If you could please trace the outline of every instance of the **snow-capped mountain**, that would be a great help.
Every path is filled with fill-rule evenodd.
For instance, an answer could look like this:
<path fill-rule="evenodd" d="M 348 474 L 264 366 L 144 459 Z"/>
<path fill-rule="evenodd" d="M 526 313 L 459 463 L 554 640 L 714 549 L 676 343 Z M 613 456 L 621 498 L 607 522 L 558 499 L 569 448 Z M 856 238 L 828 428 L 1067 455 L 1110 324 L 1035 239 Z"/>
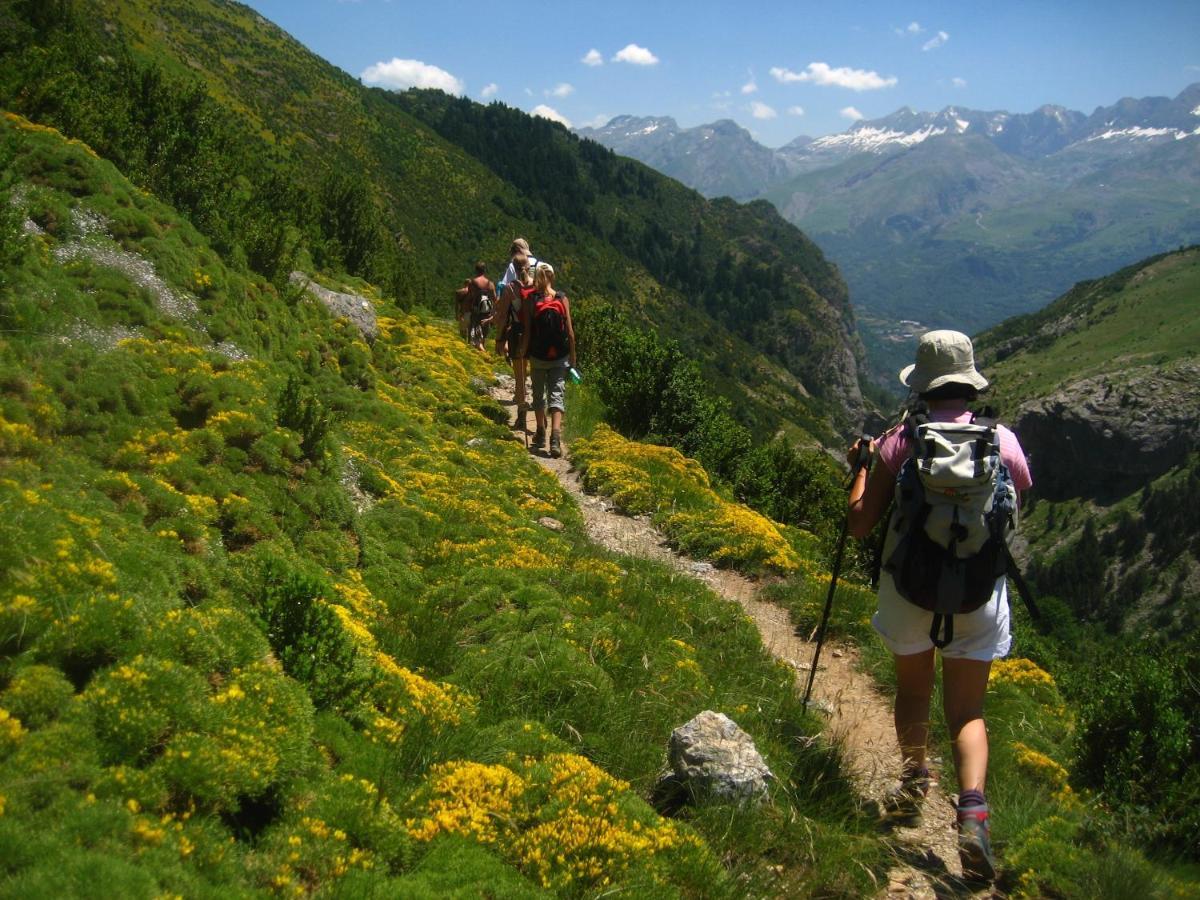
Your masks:
<path fill-rule="evenodd" d="M 1200 139 L 1200 86 L 1197 82 L 1175 97 L 1126 98 L 1088 114 L 1049 104 L 1028 113 L 977 110 L 952 106 L 937 112 L 919 112 L 905 107 L 883 118 L 859 121 L 843 132 L 818 138 L 800 137 L 775 151 L 758 144 L 747 131 L 729 120 L 683 129 L 670 117 L 618 116 L 601 128 L 580 128 L 578 133 L 643 162 L 711 196 L 727 194 L 743 200 L 763 193 L 769 184 L 792 175 L 835 165 L 859 153 L 884 154 L 904 151 L 938 137 L 982 137 L 1004 153 L 1033 161 L 1082 145 L 1144 145 L 1173 140 Z"/>
<path fill-rule="evenodd" d="M 745 130 L 727 121 L 683 130 L 671 119 L 616 119 L 603 129 L 580 132 L 644 162 L 710 196 L 764 197 L 810 236 L 839 266 L 848 284 L 874 363 L 888 369 L 911 350 L 892 327 L 900 319 L 973 331 L 1020 312 L 1031 311 L 1081 279 L 1099 276 L 1155 253 L 1200 241 L 1200 82 L 1173 97 L 1126 98 L 1088 114 L 1049 104 L 1024 114 L 953 106 L 931 113 L 904 108 L 882 118 L 857 122 L 840 134 L 800 138 L 774 151 L 757 144 Z"/>

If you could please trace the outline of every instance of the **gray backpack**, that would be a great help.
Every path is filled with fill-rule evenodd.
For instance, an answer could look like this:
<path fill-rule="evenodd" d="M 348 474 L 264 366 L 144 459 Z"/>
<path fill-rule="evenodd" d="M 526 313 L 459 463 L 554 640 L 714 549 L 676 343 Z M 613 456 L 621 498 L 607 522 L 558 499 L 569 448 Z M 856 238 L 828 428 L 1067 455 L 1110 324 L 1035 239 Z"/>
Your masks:
<path fill-rule="evenodd" d="M 933 422 L 919 412 L 907 421 L 913 451 L 897 475 L 895 501 L 884 543 L 882 565 L 892 576 L 897 589 L 906 600 L 935 613 L 929 637 L 941 649 L 953 640 L 953 615 L 977 610 L 991 599 L 997 579 L 1011 573 L 1033 616 L 1038 616 L 1033 600 L 1011 556 L 1010 545 L 1018 520 L 1017 492 L 1007 467 L 1001 460 L 996 422 L 973 416 L 971 423 Z"/>

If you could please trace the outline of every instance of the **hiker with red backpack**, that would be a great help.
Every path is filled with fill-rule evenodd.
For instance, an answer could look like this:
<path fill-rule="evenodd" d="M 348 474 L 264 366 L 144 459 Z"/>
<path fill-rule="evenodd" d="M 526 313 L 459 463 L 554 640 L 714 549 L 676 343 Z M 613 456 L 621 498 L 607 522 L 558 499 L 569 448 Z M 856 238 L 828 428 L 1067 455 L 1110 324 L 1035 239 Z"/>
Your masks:
<path fill-rule="evenodd" d="M 527 327 L 527 307 L 525 302 L 534 292 L 534 281 L 527 257 L 524 253 L 517 253 L 512 261 L 516 276 L 504 288 L 496 307 L 494 318 L 497 328 L 494 351 L 498 355 L 505 355 L 512 365 L 514 376 L 514 403 L 516 407 L 516 418 L 515 427 L 522 432 L 528 432 L 526 392 L 526 360 L 521 354 L 522 337 Z"/>
<path fill-rule="evenodd" d="M 554 269 L 546 263 L 541 263 L 534 269 L 534 290 L 522 304 L 523 315 L 527 316 L 527 326 L 523 335 L 521 355 L 527 357 L 532 380 L 533 406 L 537 426 L 533 444 L 535 450 L 544 450 L 547 433 L 547 409 L 549 418 L 549 453 L 554 459 L 562 456 L 561 426 L 565 408 L 565 382 L 569 370 L 574 372 L 576 365 L 576 342 L 567 294 L 554 290 Z"/>
<path fill-rule="evenodd" d="M 989 384 L 975 368 L 971 340 L 957 331 L 931 331 L 920 338 L 915 363 L 900 372 L 901 381 L 920 398 L 915 413 L 868 446 L 876 462 L 868 478 L 866 466 L 856 469 L 849 497 L 849 533 L 864 538 L 894 505 L 887 525 L 873 626 L 893 654 L 896 674 L 895 726 L 902 756 L 901 783 L 884 798 L 884 813 L 895 821 L 916 818 L 933 781 L 926 760 L 931 696 L 935 678 L 935 646 L 942 656 L 943 704 L 960 788 L 956 804 L 959 853 L 965 877 L 989 881 L 996 877 L 984 790 L 988 759 L 988 738 L 982 710 L 992 661 L 1006 656 L 1011 644 L 1007 575 L 1018 577 L 1008 544 L 1016 526 L 1020 494 L 1033 486 L 1027 461 L 1014 433 L 967 408 Z M 1016 581 L 1024 599 L 1037 614 L 1022 580 Z M 861 439 L 848 451 L 851 462 L 859 457 Z"/>

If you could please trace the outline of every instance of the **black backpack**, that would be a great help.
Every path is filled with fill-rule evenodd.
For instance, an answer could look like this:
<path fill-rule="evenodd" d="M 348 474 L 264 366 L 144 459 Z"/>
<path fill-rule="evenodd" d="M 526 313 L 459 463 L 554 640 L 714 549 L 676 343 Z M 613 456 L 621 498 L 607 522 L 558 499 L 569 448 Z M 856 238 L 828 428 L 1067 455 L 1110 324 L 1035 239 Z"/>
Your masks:
<path fill-rule="evenodd" d="M 545 361 L 552 361 L 567 358 L 570 352 L 570 341 L 567 329 L 566 304 L 567 297 L 563 292 L 556 292 L 552 297 L 539 293 L 531 295 L 525 302 L 533 302 L 529 314 L 531 329 L 529 352 L 531 357 Z"/>

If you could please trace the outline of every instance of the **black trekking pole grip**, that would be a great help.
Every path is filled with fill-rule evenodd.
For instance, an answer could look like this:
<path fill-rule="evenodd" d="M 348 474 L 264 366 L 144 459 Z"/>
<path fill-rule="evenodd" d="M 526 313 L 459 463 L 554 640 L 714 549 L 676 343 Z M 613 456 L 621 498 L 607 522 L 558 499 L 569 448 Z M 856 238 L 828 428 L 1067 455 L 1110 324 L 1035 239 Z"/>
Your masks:
<path fill-rule="evenodd" d="M 848 534 L 849 514 L 847 510 L 836 547 L 834 561 L 830 577 L 830 583 L 822 616 L 817 632 L 817 644 L 815 649 L 803 700 L 805 707 L 809 702 L 834 598 Z M 870 435 L 862 434 L 857 443 L 858 448 L 850 477 L 851 487 L 857 473 L 864 468 L 869 468 L 871 457 L 870 446 L 874 439 Z"/>

